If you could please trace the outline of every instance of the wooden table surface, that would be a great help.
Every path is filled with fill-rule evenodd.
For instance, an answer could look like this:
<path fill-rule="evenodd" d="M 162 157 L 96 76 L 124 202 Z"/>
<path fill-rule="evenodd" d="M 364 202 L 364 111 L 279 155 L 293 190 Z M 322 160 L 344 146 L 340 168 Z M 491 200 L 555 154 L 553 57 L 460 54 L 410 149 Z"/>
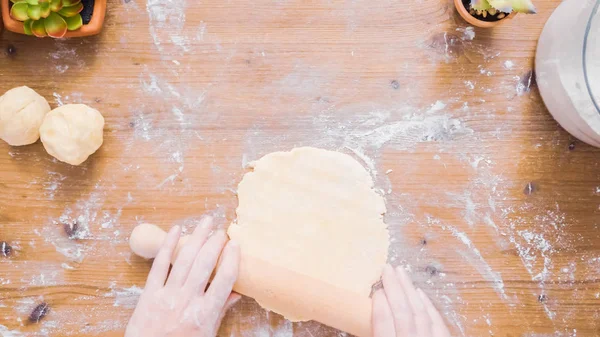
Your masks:
<path fill-rule="evenodd" d="M 134 225 L 147 221 L 167 228 L 176 223 L 190 230 L 202 214 L 212 213 L 224 227 L 235 218 L 236 188 L 248 162 L 270 152 L 301 146 L 315 146 L 352 154 L 370 170 L 389 207 L 386 219 L 392 234 L 392 263 L 409 265 L 414 281 L 432 297 L 457 336 L 600 336 L 600 151 L 570 137 L 547 113 L 532 76 L 536 42 L 543 25 L 560 0 L 537 0 L 538 15 L 522 15 L 494 30 L 471 29 L 456 13 L 450 0 L 367 1 L 363 0 L 258 0 L 254 1 L 186 0 L 110 0 L 104 32 L 96 37 L 60 41 L 27 37 L 4 32 L 0 39 L 0 91 L 27 84 L 47 98 L 52 107 L 69 103 L 86 103 L 102 112 L 106 120 L 104 146 L 80 167 L 68 166 L 47 155 L 40 143 L 18 148 L 0 144 L 0 239 L 13 247 L 10 256 L 0 256 L 0 336 L 120 336 L 143 287 L 150 263 L 130 254 L 127 239 Z M 264 312 L 252 299 L 244 299 L 226 318 L 219 336 L 344 336 L 315 322 L 291 324 L 276 314 Z M 30 312 L 40 303 L 48 303 L 50 311 L 39 323 L 28 323 Z M 83 239 L 70 240 L 64 232 L 63 223 L 77 219 Z"/>

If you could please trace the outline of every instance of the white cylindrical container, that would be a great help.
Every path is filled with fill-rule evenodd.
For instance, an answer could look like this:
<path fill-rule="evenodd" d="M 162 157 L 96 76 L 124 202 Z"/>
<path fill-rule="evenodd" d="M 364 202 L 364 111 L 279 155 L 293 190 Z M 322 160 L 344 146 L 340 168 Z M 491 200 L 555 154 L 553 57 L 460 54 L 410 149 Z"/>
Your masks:
<path fill-rule="evenodd" d="M 564 128 L 575 137 L 593 146 L 600 147 L 600 0 L 565 0 L 556 9 L 547 22 L 539 39 L 536 57 L 536 72 L 538 86 L 542 97 L 549 111 L 560 124 Z"/>

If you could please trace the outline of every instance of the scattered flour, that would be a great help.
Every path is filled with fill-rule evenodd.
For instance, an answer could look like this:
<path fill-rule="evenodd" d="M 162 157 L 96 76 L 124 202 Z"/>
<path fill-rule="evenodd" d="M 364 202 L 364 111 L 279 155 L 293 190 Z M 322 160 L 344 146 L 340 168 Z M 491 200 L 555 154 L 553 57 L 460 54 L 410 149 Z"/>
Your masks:
<path fill-rule="evenodd" d="M 53 94 L 54 99 L 55 97 L 55 101 L 57 105 L 57 106 L 61 106 L 65 104 L 63 102 L 62 100 L 62 96 L 59 94 L 55 92 Z"/>
<path fill-rule="evenodd" d="M 512 69 L 514 66 L 514 62 L 510 60 L 506 60 L 503 65 L 504 65 L 504 68 L 508 70 Z"/>
<path fill-rule="evenodd" d="M 164 52 L 164 45 L 173 44 L 185 52 L 189 51 L 188 46 L 189 42 L 186 37 L 184 28 L 186 16 L 186 1 L 168 0 L 147 0 L 146 7 L 149 19 L 149 31 L 155 45 L 159 51 Z"/>
<path fill-rule="evenodd" d="M 143 290 L 143 289 L 136 286 L 135 285 L 128 288 L 117 288 L 115 280 L 110 285 L 110 292 L 105 293 L 103 297 L 111 297 L 115 298 L 113 306 L 118 307 L 120 306 L 131 309 L 135 307 Z"/>
<path fill-rule="evenodd" d="M 46 57 L 48 61 L 47 63 L 52 66 L 56 73 L 60 75 L 65 73 L 70 69 L 80 70 L 85 68 L 86 64 L 85 59 L 79 56 L 78 52 L 78 48 L 74 47 L 66 42 L 60 41 L 54 41 L 53 47 Z"/>
<path fill-rule="evenodd" d="M 467 26 L 469 27 L 461 28 L 463 27 L 456 28 L 456 31 L 464 33 L 463 34 L 462 39 L 464 40 L 473 41 L 476 35 L 474 28 L 475 27 Z"/>
<path fill-rule="evenodd" d="M 63 269 L 70 270 L 74 270 L 75 268 L 66 263 L 62 263 L 61 266 Z"/>
<path fill-rule="evenodd" d="M 16 330 L 9 330 L 6 326 L 2 325 L 0 325 L 0 336 L 5 337 L 21 337 L 25 336 L 24 334 Z"/>
<path fill-rule="evenodd" d="M 470 252 L 478 262 L 472 264 L 478 269 L 479 273 L 491 283 L 498 293 L 502 299 L 507 300 L 508 298 L 505 292 L 504 285 L 501 275 L 493 270 L 490 266 L 485 260 L 479 250 L 474 245 L 467 235 L 466 233 L 460 231 L 456 228 L 447 224 L 446 226 L 442 226 L 449 230 L 450 232 L 466 246 L 469 248 Z M 469 255 L 465 254 L 463 256 L 468 259 L 472 259 Z"/>

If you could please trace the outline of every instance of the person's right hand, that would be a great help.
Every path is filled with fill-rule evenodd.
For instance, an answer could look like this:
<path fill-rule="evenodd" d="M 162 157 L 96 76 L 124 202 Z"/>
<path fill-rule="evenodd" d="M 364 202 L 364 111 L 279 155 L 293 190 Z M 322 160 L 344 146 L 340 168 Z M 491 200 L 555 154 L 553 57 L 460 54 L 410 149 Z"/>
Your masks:
<path fill-rule="evenodd" d="M 372 324 L 373 330 L 373 337 L 447 337 L 451 336 L 441 316 L 425 293 L 420 289 L 416 289 L 402 266 L 398 266 L 395 270 L 387 264 L 382 275 L 383 288 L 376 291 L 373 296 Z"/>
<path fill-rule="evenodd" d="M 229 241 L 226 233 L 222 229 L 210 234 L 213 228 L 212 218 L 207 217 L 202 220 L 181 250 L 170 272 L 169 267 L 180 236 L 181 229 L 177 225 L 170 230 L 152 266 L 143 292 L 126 329 L 125 337 L 214 337 L 226 312 L 241 296 L 231 291 L 237 278 L 240 258 L 240 246 L 233 241 Z M 216 272 L 212 283 L 208 286 L 210 276 L 216 268 Z"/>

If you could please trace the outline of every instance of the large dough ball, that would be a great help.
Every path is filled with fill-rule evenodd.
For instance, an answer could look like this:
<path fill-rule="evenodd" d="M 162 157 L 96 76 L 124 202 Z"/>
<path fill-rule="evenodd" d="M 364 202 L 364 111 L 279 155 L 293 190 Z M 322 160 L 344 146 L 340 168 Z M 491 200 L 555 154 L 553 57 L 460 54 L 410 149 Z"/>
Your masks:
<path fill-rule="evenodd" d="M 68 104 L 53 110 L 46 115 L 40 129 L 40 134 L 42 142 L 47 152 L 59 160 L 74 165 L 78 165 L 82 163 L 102 145 L 103 141 L 103 136 L 104 118 L 98 111 L 84 104 Z"/>
<path fill-rule="evenodd" d="M 26 145 L 31 144 L 37 141 L 39 137 L 39 129 L 46 114 L 50 111 L 50 107 L 46 99 L 28 87 L 22 86 L 10 90 L 0 97 L 0 138 L 9 144 L 15 146 Z"/>

